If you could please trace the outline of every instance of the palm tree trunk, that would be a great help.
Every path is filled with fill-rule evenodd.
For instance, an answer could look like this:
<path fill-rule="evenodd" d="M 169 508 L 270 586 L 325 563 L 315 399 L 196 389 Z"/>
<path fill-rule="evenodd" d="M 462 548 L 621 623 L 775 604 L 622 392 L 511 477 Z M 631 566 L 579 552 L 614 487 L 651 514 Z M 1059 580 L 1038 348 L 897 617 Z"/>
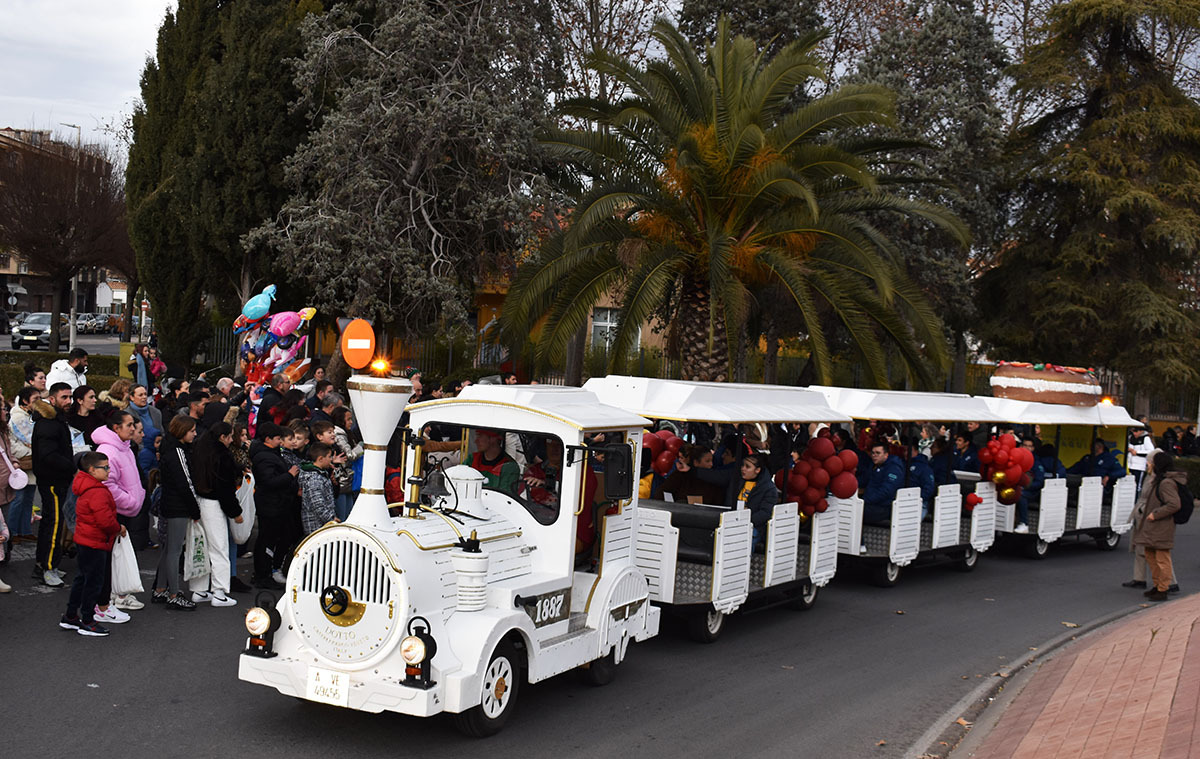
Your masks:
<path fill-rule="evenodd" d="M 775 319 L 769 314 L 765 314 L 766 328 L 766 352 L 764 357 L 763 380 L 765 384 L 778 384 L 779 329 Z"/>
<path fill-rule="evenodd" d="M 683 280 L 679 318 L 675 328 L 680 361 L 682 378 L 687 380 L 725 382 L 729 376 L 729 348 L 723 320 L 711 317 L 711 300 L 709 290 L 699 278 L 688 277 Z"/>

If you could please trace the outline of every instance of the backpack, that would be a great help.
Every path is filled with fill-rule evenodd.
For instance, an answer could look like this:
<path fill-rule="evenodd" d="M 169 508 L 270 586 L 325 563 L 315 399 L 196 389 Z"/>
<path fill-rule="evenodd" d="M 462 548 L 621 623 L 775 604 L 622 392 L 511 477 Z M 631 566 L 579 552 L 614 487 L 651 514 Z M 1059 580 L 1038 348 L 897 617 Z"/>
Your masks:
<path fill-rule="evenodd" d="M 1180 509 L 1173 515 L 1174 521 L 1177 525 L 1185 524 L 1189 521 L 1194 509 L 1194 498 L 1187 486 L 1176 482 L 1177 491 L 1180 502 Z M 1161 495 L 1159 499 L 1161 502 Z"/>

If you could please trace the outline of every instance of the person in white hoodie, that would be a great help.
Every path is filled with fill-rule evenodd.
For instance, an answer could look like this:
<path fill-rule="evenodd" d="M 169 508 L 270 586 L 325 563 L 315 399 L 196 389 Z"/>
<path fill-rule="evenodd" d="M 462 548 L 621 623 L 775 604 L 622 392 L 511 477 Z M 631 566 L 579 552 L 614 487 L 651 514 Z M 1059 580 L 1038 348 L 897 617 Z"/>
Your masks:
<path fill-rule="evenodd" d="M 1147 464 L 1148 456 L 1155 451 L 1155 443 L 1147 428 L 1131 430 L 1128 446 L 1128 467 L 1136 482 L 1136 493 L 1140 494 L 1142 490 L 1147 471 Z"/>
<path fill-rule="evenodd" d="M 52 386 L 57 383 L 64 383 L 69 385 L 73 390 L 81 386 L 87 385 L 86 374 L 88 363 L 88 352 L 80 348 L 75 348 L 68 354 L 68 358 L 55 361 L 52 365 L 49 373 L 46 378 L 47 385 Z"/>
<path fill-rule="evenodd" d="M 116 410 L 109 417 L 105 425 L 93 430 L 92 438 L 97 445 L 97 452 L 108 456 L 109 474 L 104 484 L 111 493 L 116 506 L 118 520 L 124 525 L 130 526 L 132 518 L 139 514 L 145 500 L 145 489 L 142 483 L 135 455 L 129 442 L 135 432 L 135 419 L 129 411 Z M 135 610 L 145 605 L 132 594 L 113 597 L 114 605 L 120 610 Z M 99 608 L 103 611 L 108 606 L 105 602 Z"/>

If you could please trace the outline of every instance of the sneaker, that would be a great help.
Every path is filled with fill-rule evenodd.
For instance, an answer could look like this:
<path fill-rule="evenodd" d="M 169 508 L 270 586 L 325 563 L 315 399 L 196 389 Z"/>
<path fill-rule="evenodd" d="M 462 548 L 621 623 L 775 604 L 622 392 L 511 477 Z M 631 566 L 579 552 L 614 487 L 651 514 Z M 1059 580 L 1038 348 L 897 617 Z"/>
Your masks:
<path fill-rule="evenodd" d="M 6 583 L 2 580 L 0 580 L 0 593 L 8 593 L 12 591 L 12 586 Z"/>
<path fill-rule="evenodd" d="M 237 592 L 241 593 L 252 592 L 252 587 L 237 577 L 231 578 L 230 587 L 230 592 Z"/>
<path fill-rule="evenodd" d="M 1178 584 L 1171 584 L 1168 589 L 1167 593 L 1179 593 L 1180 589 Z"/>
<path fill-rule="evenodd" d="M 1147 595 L 1148 600 L 1158 602 L 1164 601 L 1168 600 L 1168 592 L 1160 592 L 1156 590 L 1151 593 Z"/>
<path fill-rule="evenodd" d="M 112 605 L 119 609 L 128 611 L 131 610 L 140 610 L 146 605 L 138 599 L 135 595 L 131 594 L 113 596 Z"/>
<path fill-rule="evenodd" d="M 253 583 L 254 587 L 262 589 L 282 590 L 284 586 L 280 583 L 276 582 L 272 577 L 267 577 L 263 578 L 254 578 Z"/>
<path fill-rule="evenodd" d="M 1147 587 L 1147 583 L 1145 581 L 1131 580 L 1121 583 L 1122 587 L 1131 588 L 1145 589 Z"/>
<path fill-rule="evenodd" d="M 278 570 L 274 570 L 271 577 L 277 583 L 282 587 L 286 584 L 286 578 L 282 571 Z"/>
<path fill-rule="evenodd" d="M 55 567 L 52 571 L 56 573 L 60 578 L 65 578 L 67 573 L 65 571 Z"/>
<path fill-rule="evenodd" d="M 207 591 L 195 591 L 197 592 L 192 592 L 190 598 L 193 603 L 200 603 L 208 601 L 210 598 L 210 593 Z"/>
<path fill-rule="evenodd" d="M 194 611 L 196 608 L 196 604 L 187 598 L 181 593 L 177 593 L 169 598 L 167 602 L 167 608 L 170 609 L 184 611 Z"/>
<path fill-rule="evenodd" d="M 110 624 L 122 624 L 127 622 L 132 618 L 128 614 L 115 607 L 110 605 L 106 610 L 102 610 L 97 606 L 93 617 L 97 621 Z"/>
<path fill-rule="evenodd" d="M 237 600 L 220 593 L 212 593 L 210 602 L 212 606 L 218 607 L 237 606 Z"/>
<path fill-rule="evenodd" d="M 81 622 L 76 632 L 80 635 L 91 637 L 104 637 L 109 635 L 109 630 L 104 627 L 95 621 L 90 622 Z"/>
<path fill-rule="evenodd" d="M 1022 523 L 1017 525 L 1014 529 L 1014 533 L 1019 534 L 1029 534 L 1029 529 L 1027 524 Z"/>
<path fill-rule="evenodd" d="M 165 604 L 169 601 L 170 595 L 168 591 L 164 590 L 153 590 L 151 597 L 151 604 Z"/>
<path fill-rule="evenodd" d="M 60 628 L 70 630 L 78 630 L 83 623 L 79 617 L 68 617 L 65 613 L 58 623 Z"/>
<path fill-rule="evenodd" d="M 42 573 L 42 582 L 49 587 L 61 587 L 65 584 L 62 578 L 52 570 L 48 570 Z"/>

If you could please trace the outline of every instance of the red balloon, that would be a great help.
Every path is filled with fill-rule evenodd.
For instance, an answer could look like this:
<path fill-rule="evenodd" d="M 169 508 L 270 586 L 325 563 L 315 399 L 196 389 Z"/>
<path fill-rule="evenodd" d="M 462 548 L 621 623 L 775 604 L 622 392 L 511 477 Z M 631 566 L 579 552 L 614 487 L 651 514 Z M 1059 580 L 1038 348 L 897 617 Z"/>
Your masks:
<path fill-rule="evenodd" d="M 978 451 L 978 459 L 983 464 L 990 464 L 993 460 L 993 453 L 991 449 L 986 447 Z"/>
<path fill-rule="evenodd" d="M 1020 485 L 1022 488 L 1030 485 L 1032 481 L 1031 475 L 1028 472 L 1022 475 L 1020 481 Z"/>
<path fill-rule="evenodd" d="M 681 449 L 684 444 L 683 438 L 673 437 L 666 441 L 665 446 L 667 450 L 676 453 Z"/>
<path fill-rule="evenodd" d="M 812 458 L 818 461 L 823 461 L 836 453 L 832 441 L 827 438 L 816 438 L 809 442 L 807 449 L 812 455 Z"/>
<path fill-rule="evenodd" d="M 975 493 L 971 493 L 966 496 L 966 501 L 969 505 L 974 506 L 981 504 L 983 501 L 982 497 Z"/>
<path fill-rule="evenodd" d="M 1024 471 L 1031 469 L 1034 463 L 1032 452 L 1024 447 L 1015 449 L 1010 456 L 1010 461 L 1015 463 Z"/>
<path fill-rule="evenodd" d="M 670 473 L 677 457 L 676 454 L 669 451 L 664 451 L 655 458 L 653 465 L 654 471 L 661 475 L 665 476 Z"/>
<path fill-rule="evenodd" d="M 805 504 L 800 507 L 800 510 L 805 516 L 812 517 L 816 510 L 814 505 Z"/>
<path fill-rule="evenodd" d="M 825 459 L 822 466 L 828 472 L 831 477 L 835 477 L 843 472 L 844 468 L 844 464 L 839 456 L 835 455 Z"/>
<path fill-rule="evenodd" d="M 676 435 L 670 430 L 665 428 L 653 433 L 658 437 L 663 440 L 664 443 L 671 438 L 676 437 Z"/>
<path fill-rule="evenodd" d="M 664 450 L 665 444 L 663 440 L 654 434 L 643 435 L 643 447 L 650 449 L 653 458 L 656 458 Z"/>
<path fill-rule="evenodd" d="M 1013 449 L 1016 444 L 1016 438 L 1010 433 L 1002 434 L 999 439 L 1002 447 L 1009 449 Z"/>
<path fill-rule="evenodd" d="M 792 469 L 793 472 L 803 476 L 808 476 L 813 468 L 812 464 L 806 460 L 802 459 L 795 463 Z"/>
<path fill-rule="evenodd" d="M 857 480 L 852 472 L 845 471 L 835 477 L 832 481 L 830 487 L 831 492 L 835 497 L 844 499 L 853 497 L 856 493 L 858 488 Z"/>
<path fill-rule="evenodd" d="M 818 501 L 822 499 L 823 495 L 822 491 L 810 486 L 803 493 L 802 498 L 804 505 L 815 505 Z"/>
<path fill-rule="evenodd" d="M 1007 467 L 1009 459 L 1009 452 L 1002 448 L 995 452 L 993 458 L 996 465 L 1002 467 Z"/>
<path fill-rule="evenodd" d="M 824 513 L 828 507 L 828 503 L 826 499 L 822 497 L 815 505 L 815 511 L 818 513 Z"/>
<path fill-rule="evenodd" d="M 788 494 L 801 494 L 810 486 L 807 478 L 802 475 L 796 475 L 794 474 L 788 477 L 787 486 L 787 490 Z"/>
<path fill-rule="evenodd" d="M 824 468 L 817 467 L 812 470 L 808 477 L 810 488 L 814 488 L 818 489 L 823 493 L 831 481 L 830 473 Z"/>
<path fill-rule="evenodd" d="M 1005 473 L 1008 483 L 1015 486 L 1021 478 L 1022 474 L 1021 468 L 1019 466 L 1010 463 L 1010 465 L 1006 468 Z"/>
<path fill-rule="evenodd" d="M 993 453 L 1000 450 L 1001 446 L 998 440 L 992 440 L 987 443 L 987 447 L 993 451 Z"/>
<path fill-rule="evenodd" d="M 853 451 L 845 449 L 838 453 L 839 458 L 842 460 L 844 467 L 844 471 L 848 471 L 852 472 L 857 470 L 859 460 L 857 454 Z"/>

